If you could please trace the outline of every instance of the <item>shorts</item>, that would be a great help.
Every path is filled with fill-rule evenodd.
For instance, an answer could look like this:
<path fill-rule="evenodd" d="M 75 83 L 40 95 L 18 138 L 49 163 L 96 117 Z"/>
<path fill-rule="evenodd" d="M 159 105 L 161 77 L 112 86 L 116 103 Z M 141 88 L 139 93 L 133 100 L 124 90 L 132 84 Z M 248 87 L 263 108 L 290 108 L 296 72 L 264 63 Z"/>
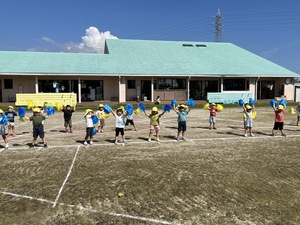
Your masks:
<path fill-rule="evenodd" d="M 103 127 L 105 126 L 105 120 L 103 119 L 99 119 L 98 126 Z"/>
<path fill-rule="evenodd" d="M 43 139 L 44 137 L 44 128 L 43 126 L 39 126 L 37 127 L 33 127 L 33 137 L 35 140 L 38 136 Z"/>
<path fill-rule="evenodd" d="M 178 124 L 178 129 L 179 133 L 180 131 L 185 132 L 186 130 L 186 121 L 179 121 Z"/>
<path fill-rule="evenodd" d="M 71 129 L 72 125 L 72 119 L 66 120 L 65 118 L 64 122 L 64 126 L 67 127 L 69 126 Z"/>
<path fill-rule="evenodd" d="M 216 123 L 216 116 L 210 116 L 209 118 L 209 122 L 212 123 Z"/>
<path fill-rule="evenodd" d="M 1 136 L 6 135 L 6 132 L 5 125 L 2 125 L 1 123 L 0 128 L 0 135 L 3 135 Z"/>
<path fill-rule="evenodd" d="M 160 130 L 160 126 L 158 125 L 150 125 L 150 131 L 159 131 Z"/>
<path fill-rule="evenodd" d="M 128 126 L 130 124 L 134 126 L 134 121 L 129 119 L 127 119 L 125 125 L 126 126 Z"/>
<path fill-rule="evenodd" d="M 117 127 L 115 131 L 115 135 L 116 137 L 119 136 L 120 132 L 123 137 L 124 135 L 124 128 L 119 128 Z"/>
<path fill-rule="evenodd" d="M 6 125 L 13 127 L 15 126 L 15 123 L 13 122 L 8 122 L 8 124 Z"/>
<path fill-rule="evenodd" d="M 276 130 L 283 130 L 284 122 L 275 122 L 274 125 L 273 129 Z"/>
<path fill-rule="evenodd" d="M 94 127 L 86 127 L 86 134 L 85 139 L 86 141 L 89 137 L 90 139 L 93 138 L 93 133 Z"/>
<path fill-rule="evenodd" d="M 245 127 L 253 127 L 253 120 L 248 119 L 248 121 L 246 118 L 245 123 Z"/>

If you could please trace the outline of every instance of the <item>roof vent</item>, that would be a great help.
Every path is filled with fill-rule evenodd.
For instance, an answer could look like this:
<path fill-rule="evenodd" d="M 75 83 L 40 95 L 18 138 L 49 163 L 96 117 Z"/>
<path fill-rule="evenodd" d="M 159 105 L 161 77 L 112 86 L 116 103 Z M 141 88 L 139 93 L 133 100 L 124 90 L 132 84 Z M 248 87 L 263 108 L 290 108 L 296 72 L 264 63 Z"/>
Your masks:
<path fill-rule="evenodd" d="M 193 47 L 193 45 L 191 44 L 182 44 L 183 47 Z"/>
<path fill-rule="evenodd" d="M 208 47 L 206 45 L 202 44 L 196 44 L 196 47 Z"/>

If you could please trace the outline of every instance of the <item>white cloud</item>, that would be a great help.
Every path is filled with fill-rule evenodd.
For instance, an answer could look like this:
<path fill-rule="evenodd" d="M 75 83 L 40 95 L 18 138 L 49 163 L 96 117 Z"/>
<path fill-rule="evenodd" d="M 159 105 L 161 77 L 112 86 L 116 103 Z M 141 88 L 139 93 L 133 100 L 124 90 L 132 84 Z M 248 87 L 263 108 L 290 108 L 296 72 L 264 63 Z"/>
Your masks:
<path fill-rule="evenodd" d="M 82 42 L 80 43 L 71 43 L 67 44 L 66 49 L 66 51 L 71 52 L 77 52 L 96 53 L 103 53 L 104 51 L 104 44 L 106 39 L 117 39 L 117 37 L 111 34 L 110 31 L 102 32 L 101 32 L 95 27 L 89 27 L 86 31 L 86 35 L 82 37 Z"/>
<path fill-rule="evenodd" d="M 42 46 L 29 48 L 28 51 L 54 51 L 69 52 L 96 53 L 104 53 L 104 47 L 106 38 L 107 39 L 117 39 L 117 37 L 111 34 L 110 31 L 101 32 L 95 27 L 90 26 L 87 30 L 86 28 L 86 34 L 82 38 L 82 42 L 80 43 L 69 42 L 67 43 L 60 43 L 49 37 L 44 36 L 40 39 L 37 39 L 45 44 Z"/>

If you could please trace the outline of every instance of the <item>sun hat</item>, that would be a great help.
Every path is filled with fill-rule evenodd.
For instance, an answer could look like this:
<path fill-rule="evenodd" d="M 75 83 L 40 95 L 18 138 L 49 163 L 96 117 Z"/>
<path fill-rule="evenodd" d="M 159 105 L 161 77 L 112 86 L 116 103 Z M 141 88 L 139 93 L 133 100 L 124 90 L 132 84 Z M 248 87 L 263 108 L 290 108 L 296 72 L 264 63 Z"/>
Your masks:
<path fill-rule="evenodd" d="M 91 109 L 86 109 L 85 114 L 85 116 L 89 113 L 94 111 Z"/>
<path fill-rule="evenodd" d="M 216 104 L 215 103 L 211 103 L 212 106 L 216 106 Z"/>
<path fill-rule="evenodd" d="M 279 105 L 278 108 L 279 110 L 283 110 L 284 108 L 284 106 L 283 105 Z"/>
<path fill-rule="evenodd" d="M 0 108 L 0 113 L 3 114 L 3 110 L 1 109 Z"/>
<path fill-rule="evenodd" d="M 152 111 L 157 112 L 158 110 L 158 108 L 157 107 L 153 107 L 152 110 Z"/>
<path fill-rule="evenodd" d="M 247 104 L 246 109 L 252 109 L 252 108 L 249 104 L 248 106 Z"/>
<path fill-rule="evenodd" d="M 33 111 L 34 112 L 40 113 L 41 109 L 40 111 L 40 108 L 34 108 Z"/>
<path fill-rule="evenodd" d="M 14 107 L 12 106 L 8 106 L 8 109 L 14 109 Z"/>
<path fill-rule="evenodd" d="M 105 106 L 103 104 L 99 104 L 99 108 L 103 108 Z"/>

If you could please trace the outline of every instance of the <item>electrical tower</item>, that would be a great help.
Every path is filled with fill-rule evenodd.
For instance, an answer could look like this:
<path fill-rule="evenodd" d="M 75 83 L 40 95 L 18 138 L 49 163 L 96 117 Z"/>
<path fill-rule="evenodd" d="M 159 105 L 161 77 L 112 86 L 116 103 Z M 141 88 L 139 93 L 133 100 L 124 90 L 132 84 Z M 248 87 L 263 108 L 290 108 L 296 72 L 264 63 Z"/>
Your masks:
<path fill-rule="evenodd" d="M 222 19 L 220 11 L 220 10 L 219 8 L 217 14 L 215 18 L 216 19 L 215 24 L 215 42 L 222 42 L 222 25 L 221 21 Z"/>

